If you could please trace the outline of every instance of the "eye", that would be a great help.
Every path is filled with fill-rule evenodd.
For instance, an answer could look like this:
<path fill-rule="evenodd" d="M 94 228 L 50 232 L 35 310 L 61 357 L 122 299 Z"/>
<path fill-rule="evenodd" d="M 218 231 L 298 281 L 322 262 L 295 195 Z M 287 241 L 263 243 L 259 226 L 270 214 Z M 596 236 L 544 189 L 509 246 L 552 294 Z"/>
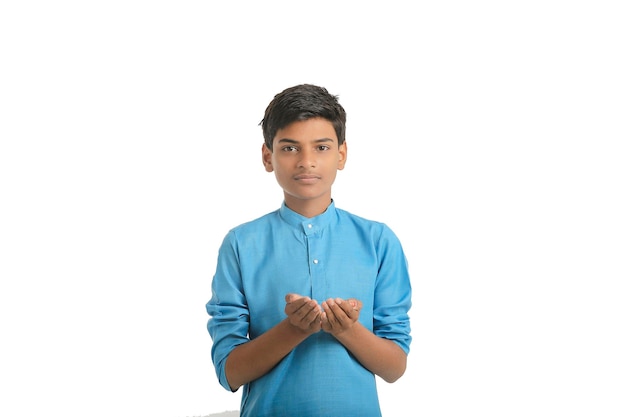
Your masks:
<path fill-rule="evenodd" d="M 330 149 L 330 147 L 326 145 L 320 145 L 317 147 L 318 151 L 326 151 Z"/>
<path fill-rule="evenodd" d="M 281 148 L 282 151 L 287 152 L 296 152 L 297 150 L 297 148 L 295 146 L 289 145 Z"/>

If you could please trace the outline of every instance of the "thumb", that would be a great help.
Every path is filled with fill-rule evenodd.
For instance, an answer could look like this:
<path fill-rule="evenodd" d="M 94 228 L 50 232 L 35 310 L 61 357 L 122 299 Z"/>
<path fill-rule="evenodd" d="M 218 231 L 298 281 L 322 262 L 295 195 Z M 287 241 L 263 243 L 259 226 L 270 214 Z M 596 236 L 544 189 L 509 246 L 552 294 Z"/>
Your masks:
<path fill-rule="evenodd" d="M 351 307 L 356 310 L 361 310 L 362 306 L 362 302 L 360 300 L 352 299 L 347 300 L 349 301 Z"/>

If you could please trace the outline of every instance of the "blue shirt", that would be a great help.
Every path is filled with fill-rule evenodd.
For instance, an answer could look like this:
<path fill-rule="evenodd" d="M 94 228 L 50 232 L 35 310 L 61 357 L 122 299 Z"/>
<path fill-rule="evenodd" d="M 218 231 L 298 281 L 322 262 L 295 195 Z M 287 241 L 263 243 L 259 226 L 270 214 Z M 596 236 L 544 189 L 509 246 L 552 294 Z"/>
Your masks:
<path fill-rule="evenodd" d="M 356 298 L 364 303 L 359 318 L 360 323 L 378 336 L 395 341 L 408 355 L 411 339 L 408 312 L 411 306 L 411 289 L 406 258 L 396 235 L 383 223 L 367 220 L 335 207 L 332 201 L 327 210 L 319 216 L 307 218 L 291 210 L 283 203 L 280 209 L 229 231 L 220 247 L 216 271 L 212 283 L 212 296 L 206 307 L 210 317 L 207 327 L 213 342 L 211 353 L 220 384 L 230 391 L 225 372 L 226 358 L 235 347 L 259 336 L 286 318 L 284 297 L 288 292 L 312 297 L 320 303 L 328 298 Z M 293 350 L 267 374 L 245 385 L 243 389 L 240 415 L 244 417 L 381 416 L 374 374 L 365 368 L 329 333 L 321 331 L 310 336 Z"/>

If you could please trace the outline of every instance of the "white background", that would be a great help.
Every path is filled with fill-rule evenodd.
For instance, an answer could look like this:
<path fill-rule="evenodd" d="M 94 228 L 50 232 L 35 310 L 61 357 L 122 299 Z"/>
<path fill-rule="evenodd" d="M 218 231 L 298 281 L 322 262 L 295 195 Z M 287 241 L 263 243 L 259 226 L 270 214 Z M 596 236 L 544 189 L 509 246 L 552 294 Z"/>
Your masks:
<path fill-rule="evenodd" d="M 204 415 L 239 408 L 240 393 L 231 394 L 219 386 L 210 359 L 206 309 L 219 243 L 229 228 L 279 207 L 283 194 L 260 162 L 261 132 L 259 125 L 266 104 L 282 89 L 301 82 L 320 84 L 339 97 L 348 113 L 349 160 L 336 182 L 334 197 L 339 207 L 389 224 L 402 240 L 410 263 L 414 295 L 411 313 L 414 340 L 406 375 L 395 384 L 379 384 L 384 415 L 402 412 L 414 416 L 625 416 L 626 410 L 625 215 L 626 18 L 617 1 L 432 2 L 130 1 L 6 1 L 0 7 L 0 231 L 1 415 L 128 416 L 175 417 Z"/>

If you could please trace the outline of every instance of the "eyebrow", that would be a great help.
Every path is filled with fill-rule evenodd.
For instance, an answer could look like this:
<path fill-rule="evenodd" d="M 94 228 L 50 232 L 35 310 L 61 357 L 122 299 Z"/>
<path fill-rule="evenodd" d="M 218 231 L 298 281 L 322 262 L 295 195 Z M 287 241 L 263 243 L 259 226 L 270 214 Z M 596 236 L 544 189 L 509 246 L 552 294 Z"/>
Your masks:
<path fill-rule="evenodd" d="M 280 143 L 299 144 L 301 142 L 294 139 L 288 138 L 282 138 L 278 140 L 278 143 Z M 312 142 L 317 143 L 323 143 L 334 142 L 334 139 L 330 138 L 319 138 L 321 139 L 316 139 Z"/>

